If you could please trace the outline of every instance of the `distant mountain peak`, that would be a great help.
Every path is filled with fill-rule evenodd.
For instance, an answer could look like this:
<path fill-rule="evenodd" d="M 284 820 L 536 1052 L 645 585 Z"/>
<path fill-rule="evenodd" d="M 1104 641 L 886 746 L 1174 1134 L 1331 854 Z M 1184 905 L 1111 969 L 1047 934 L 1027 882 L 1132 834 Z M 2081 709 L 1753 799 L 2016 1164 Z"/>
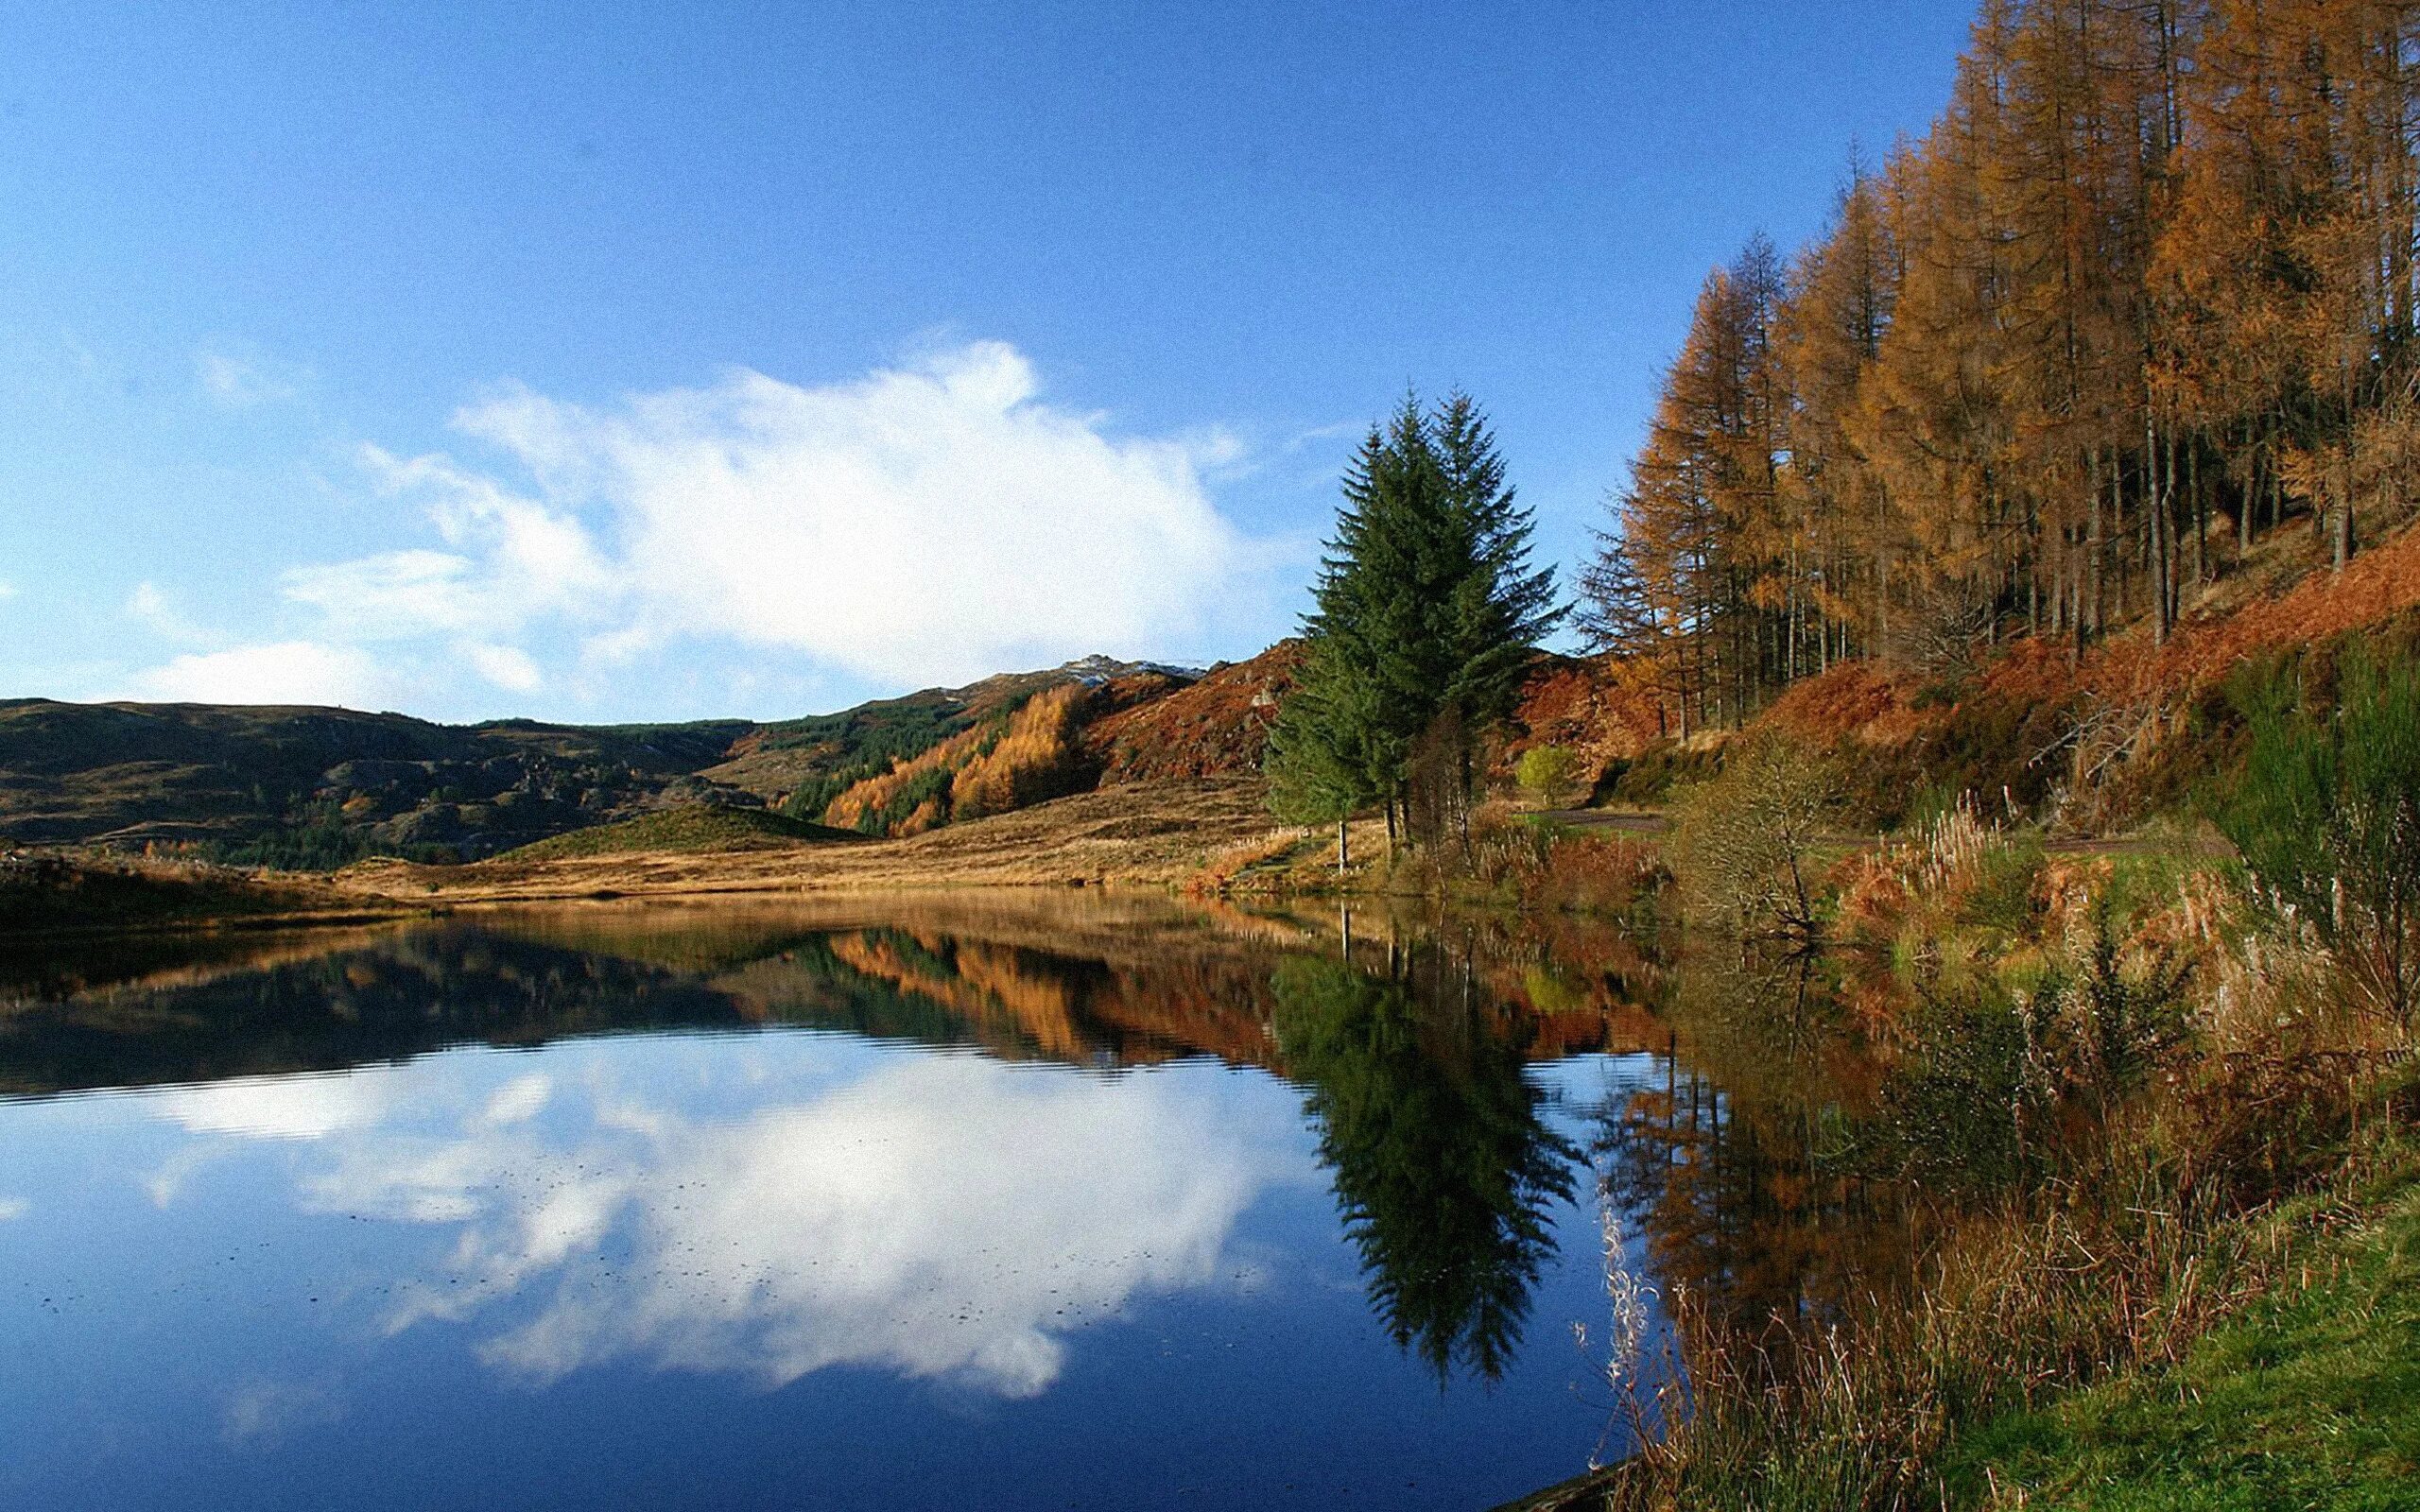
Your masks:
<path fill-rule="evenodd" d="M 1124 661 L 1098 653 L 1065 662 L 1055 672 L 1091 685 L 1142 674 L 1156 674 L 1188 681 L 1197 680 L 1204 675 L 1204 669 L 1199 667 L 1152 662 Z"/>

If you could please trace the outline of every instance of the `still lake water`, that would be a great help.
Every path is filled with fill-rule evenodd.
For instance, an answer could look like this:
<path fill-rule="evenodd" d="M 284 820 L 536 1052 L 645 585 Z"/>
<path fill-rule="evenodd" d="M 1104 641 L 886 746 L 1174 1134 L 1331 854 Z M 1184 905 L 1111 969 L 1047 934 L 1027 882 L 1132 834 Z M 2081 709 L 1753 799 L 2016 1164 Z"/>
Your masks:
<path fill-rule="evenodd" d="M 1622 1204 L 1625 1263 L 1650 1269 L 1705 1245 L 1638 1176 L 1681 1157 L 1616 1152 L 1626 1109 L 1682 1107 L 1663 1039 L 1606 1004 L 1616 971 L 1396 934 L 1342 939 L 1335 922 L 1196 917 L 1159 905 L 936 899 L 772 907 L 588 907 L 357 931 L 12 952 L 0 975 L 0 1498 L 7 1508 L 1063 1507 L 1486 1507 L 1622 1451 L 1609 1432 L 1602 1203 Z"/>

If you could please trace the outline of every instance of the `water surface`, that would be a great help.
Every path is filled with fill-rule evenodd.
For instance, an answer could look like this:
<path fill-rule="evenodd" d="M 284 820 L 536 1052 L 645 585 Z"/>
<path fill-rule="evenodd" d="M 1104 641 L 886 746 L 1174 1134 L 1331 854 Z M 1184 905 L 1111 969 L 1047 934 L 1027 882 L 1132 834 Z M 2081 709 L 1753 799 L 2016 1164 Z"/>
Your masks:
<path fill-rule="evenodd" d="M 1426 935 L 1110 904 L 925 899 L 778 909 L 596 907 L 354 932 L 15 952 L 0 984 L 0 1503 L 12 1507 L 854 1507 L 956 1503 L 987 1507 L 1485 1507 L 1622 1451 L 1604 1381 L 1606 1202 L 1634 1267 L 1728 1272 L 1767 1242 L 1696 1231 L 1688 1216 L 1723 1190 L 1672 1176 L 1722 1165 L 1670 1133 L 1720 1125 L 1604 960 Z"/>

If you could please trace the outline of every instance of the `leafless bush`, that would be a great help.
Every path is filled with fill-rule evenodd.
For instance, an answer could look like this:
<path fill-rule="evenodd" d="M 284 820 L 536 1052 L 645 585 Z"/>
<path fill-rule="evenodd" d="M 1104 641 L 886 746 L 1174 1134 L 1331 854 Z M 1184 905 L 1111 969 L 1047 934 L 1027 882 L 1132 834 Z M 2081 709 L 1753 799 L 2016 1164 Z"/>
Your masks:
<path fill-rule="evenodd" d="M 1747 737 L 1730 748 L 1720 774 L 1685 791 L 1676 801 L 1675 865 L 1685 906 L 1694 918 L 1751 938 L 1777 938 L 1803 945 L 1815 943 L 1823 932 L 1811 851 L 1838 810 L 1840 785 L 1828 763 L 1774 734 Z"/>

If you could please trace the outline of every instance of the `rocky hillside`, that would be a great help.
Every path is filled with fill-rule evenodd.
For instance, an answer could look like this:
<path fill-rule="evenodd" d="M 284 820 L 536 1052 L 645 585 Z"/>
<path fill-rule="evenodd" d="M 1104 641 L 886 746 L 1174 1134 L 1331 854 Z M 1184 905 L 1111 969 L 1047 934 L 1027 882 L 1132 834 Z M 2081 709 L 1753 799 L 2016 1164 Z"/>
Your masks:
<path fill-rule="evenodd" d="M 1301 654 L 1300 643 L 1288 641 L 1246 662 L 1221 666 L 1162 697 L 1132 699 L 1127 707 L 1091 722 L 1084 732 L 1084 750 L 1098 766 L 1102 785 L 1172 779 L 1227 776 L 1257 771 L 1278 704 L 1291 688 Z"/>

